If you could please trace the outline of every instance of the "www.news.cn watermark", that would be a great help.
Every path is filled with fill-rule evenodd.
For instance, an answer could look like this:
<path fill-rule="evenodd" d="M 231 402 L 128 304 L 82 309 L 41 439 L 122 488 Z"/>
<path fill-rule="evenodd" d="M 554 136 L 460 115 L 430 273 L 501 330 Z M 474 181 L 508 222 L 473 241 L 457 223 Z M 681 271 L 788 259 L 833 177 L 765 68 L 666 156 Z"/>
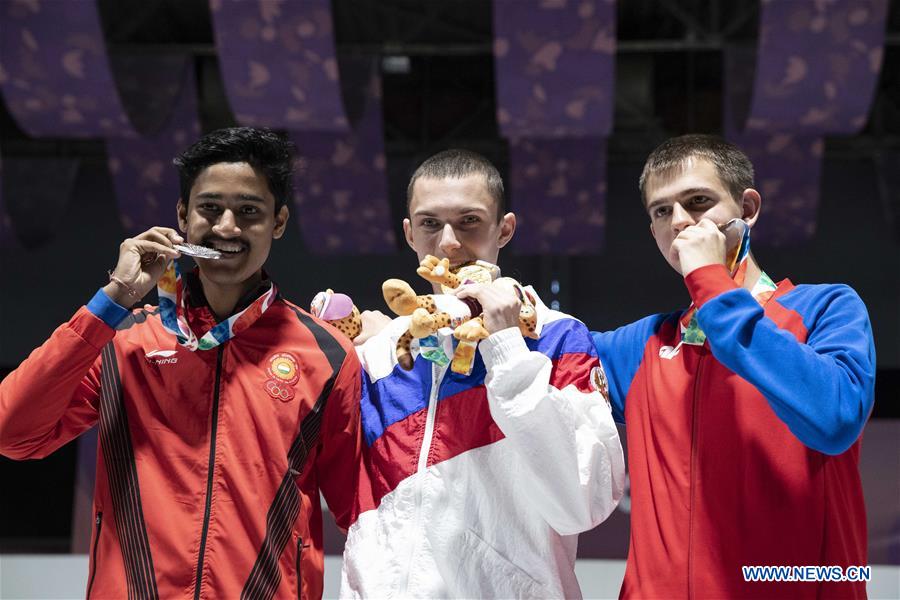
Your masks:
<path fill-rule="evenodd" d="M 744 581 L 751 582 L 757 581 L 762 582 L 869 582 L 871 578 L 871 566 L 849 566 L 845 568 L 838 566 L 779 566 L 767 565 L 765 566 L 741 566 Z"/>

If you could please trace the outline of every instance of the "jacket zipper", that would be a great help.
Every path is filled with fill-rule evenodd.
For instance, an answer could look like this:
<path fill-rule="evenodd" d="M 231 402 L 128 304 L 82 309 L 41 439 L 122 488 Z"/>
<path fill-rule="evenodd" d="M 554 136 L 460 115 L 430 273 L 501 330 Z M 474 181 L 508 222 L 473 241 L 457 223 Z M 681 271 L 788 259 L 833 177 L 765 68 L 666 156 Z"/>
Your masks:
<path fill-rule="evenodd" d="M 422 497 L 422 482 L 423 474 L 427 469 L 427 462 L 432 441 L 436 417 L 436 405 L 439 392 L 440 384 L 447 367 L 439 367 L 433 363 L 432 368 L 432 382 L 426 419 L 426 424 L 417 464 L 415 491 L 415 510 L 413 532 L 417 532 L 419 528 Z M 410 546 L 410 551 L 408 564 L 404 574 L 404 579 L 402 597 L 409 597 L 409 577 L 417 545 L 414 541 Z"/>
<path fill-rule="evenodd" d="M 298 600 L 302 598 L 302 583 L 301 564 L 301 560 L 303 544 L 303 538 L 298 536 L 297 545 L 296 563 L 297 583 L 297 596 Z"/>
<path fill-rule="evenodd" d="M 92 566 L 91 573 L 86 595 L 86 598 L 90 598 L 90 596 L 96 573 L 97 565 L 97 551 L 99 543 L 102 526 L 102 512 L 97 512 L 95 520 L 96 528 L 96 533 L 94 543 L 92 550 Z"/>
<path fill-rule="evenodd" d="M 206 497 L 203 523 L 196 576 L 196 580 L 194 596 L 195 600 L 199 600 L 201 591 L 205 552 L 211 509 L 211 499 L 215 462 L 216 439 L 218 419 L 221 371 L 222 367 L 224 345 L 219 345 L 217 352 L 217 357 L 213 400 L 210 443 Z"/>
<path fill-rule="evenodd" d="M 699 419 L 699 411 L 698 411 L 701 382 L 702 368 L 707 351 L 705 346 L 700 346 L 694 386 L 692 404 L 692 426 L 690 480 L 689 521 L 688 556 L 688 598 L 693 599 L 693 541 L 694 537 L 693 533 L 695 507 L 694 503 L 696 486 L 695 477 L 697 466 Z"/>
<path fill-rule="evenodd" d="M 424 472 L 427 468 L 427 462 L 432 441 L 436 417 L 436 406 L 441 380 L 447 367 L 437 367 L 437 365 L 433 365 L 432 389 L 430 395 L 422 446 L 418 458 L 417 473 Z"/>

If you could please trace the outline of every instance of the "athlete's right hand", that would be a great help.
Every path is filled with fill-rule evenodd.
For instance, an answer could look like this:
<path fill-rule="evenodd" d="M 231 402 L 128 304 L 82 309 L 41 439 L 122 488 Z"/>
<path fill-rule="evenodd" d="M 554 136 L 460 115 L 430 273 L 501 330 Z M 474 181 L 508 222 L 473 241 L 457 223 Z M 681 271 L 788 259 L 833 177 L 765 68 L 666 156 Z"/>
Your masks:
<path fill-rule="evenodd" d="M 154 227 L 121 243 L 118 260 L 109 283 L 102 289 L 115 302 L 122 306 L 129 307 L 145 296 L 156 284 L 164 272 L 169 260 L 178 258 L 180 254 L 173 246 L 177 243 L 183 243 L 183 239 L 174 229 L 163 227 Z"/>

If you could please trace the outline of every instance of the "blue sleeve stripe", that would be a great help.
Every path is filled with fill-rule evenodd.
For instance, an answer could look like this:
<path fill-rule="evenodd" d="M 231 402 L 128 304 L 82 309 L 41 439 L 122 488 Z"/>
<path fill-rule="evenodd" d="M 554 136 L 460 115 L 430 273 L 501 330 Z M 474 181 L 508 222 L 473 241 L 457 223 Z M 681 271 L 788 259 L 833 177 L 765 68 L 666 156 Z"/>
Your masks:
<path fill-rule="evenodd" d="M 114 330 L 130 313 L 129 309 L 121 306 L 114 302 L 101 288 L 96 293 L 87 305 L 88 310 L 103 321 Z"/>
<path fill-rule="evenodd" d="M 539 339 L 525 338 L 526 345 L 530 351 L 536 351 L 548 356 L 551 360 L 556 361 L 566 354 L 586 354 L 596 358 L 597 354 L 586 328 L 581 322 L 571 318 L 565 318 L 546 324 L 542 329 Z M 439 395 L 440 400 L 484 384 L 486 373 L 486 368 L 479 351 L 476 355 L 471 374 L 465 377 L 448 370 L 442 383 Z M 583 331 L 583 335 L 578 335 L 579 328 Z"/>
<path fill-rule="evenodd" d="M 803 444 L 826 454 L 839 454 L 851 446 L 858 438 L 871 411 L 873 402 L 876 359 L 870 324 L 865 306 L 857 294 L 846 285 L 800 285 L 771 301 L 799 316 L 806 331 L 805 340 L 801 342 L 788 324 L 772 320 L 744 289 L 727 292 L 707 302 L 698 313 L 698 319 L 709 340 L 712 351 L 717 360 L 755 387 L 766 399 L 777 416 Z"/>
<path fill-rule="evenodd" d="M 397 364 L 391 374 L 372 383 L 367 373 L 362 372 L 361 417 L 365 437 L 369 446 L 383 434 L 386 428 L 416 412 L 427 407 L 430 393 L 431 363 L 423 359 L 417 359 L 411 371 L 406 372 Z"/>
<path fill-rule="evenodd" d="M 537 351 L 555 361 L 559 360 L 564 354 L 586 354 L 593 357 L 598 355 L 584 324 L 573 318 L 563 318 L 544 325 L 539 340 L 526 338 L 526 344 L 530 350 Z M 584 331 L 582 335 L 578 335 L 580 330 Z"/>
<path fill-rule="evenodd" d="M 373 383 L 363 372 L 361 411 L 365 439 L 370 446 L 392 425 L 427 407 L 431 389 L 431 363 L 418 357 L 412 370 L 407 373 L 397 364 L 390 374 Z M 549 323 L 544 327 L 538 340 L 526 339 L 526 344 L 530 350 L 536 350 L 555 360 L 566 354 L 581 353 L 596 357 L 596 352 L 584 325 L 575 319 L 567 318 Z M 440 401 L 484 384 L 486 369 L 480 353 L 476 353 L 472 371 L 469 375 L 462 375 L 447 371 L 441 384 L 438 397 Z M 574 335 L 579 328 L 583 329 L 584 335 Z"/>

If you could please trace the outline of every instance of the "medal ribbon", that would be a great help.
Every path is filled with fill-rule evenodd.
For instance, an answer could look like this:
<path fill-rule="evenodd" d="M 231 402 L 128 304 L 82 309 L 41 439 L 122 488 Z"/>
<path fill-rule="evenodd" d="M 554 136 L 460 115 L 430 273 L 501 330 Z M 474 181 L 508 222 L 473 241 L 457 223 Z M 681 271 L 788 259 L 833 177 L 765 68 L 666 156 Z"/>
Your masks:
<path fill-rule="evenodd" d="M 177 261 L 170 261 L 166 271 L 160 279 L 157 286 L 162 325 L 166 330 L 175 335 L 178 343 L 191 351 L 212 349 L 229 340 L 252 325 L 273 303 L 277 295 L 277 287 L 271 281 L 269 288 L 248 307 L 214 326 L 198 339 L 187 323 L 183 282 Z"/>
<path fill-rule="evenodd" d="M 749 264 L 750 248 L 750 227 L 745 227 L 740 242 L 726 257 L 726 265 L 729 269 L 732 278 L 739 287 L 743 286 Z M 692 345 L 703 345 L 707 337 L 698 324 L 696 316 L 697 308 L 692 304 L 680 319 L 681 343 Z M 763 271 L 750 293 L 760 305 L 764 305 L 771 297 L 777 287 L 768 275 Z"/>

